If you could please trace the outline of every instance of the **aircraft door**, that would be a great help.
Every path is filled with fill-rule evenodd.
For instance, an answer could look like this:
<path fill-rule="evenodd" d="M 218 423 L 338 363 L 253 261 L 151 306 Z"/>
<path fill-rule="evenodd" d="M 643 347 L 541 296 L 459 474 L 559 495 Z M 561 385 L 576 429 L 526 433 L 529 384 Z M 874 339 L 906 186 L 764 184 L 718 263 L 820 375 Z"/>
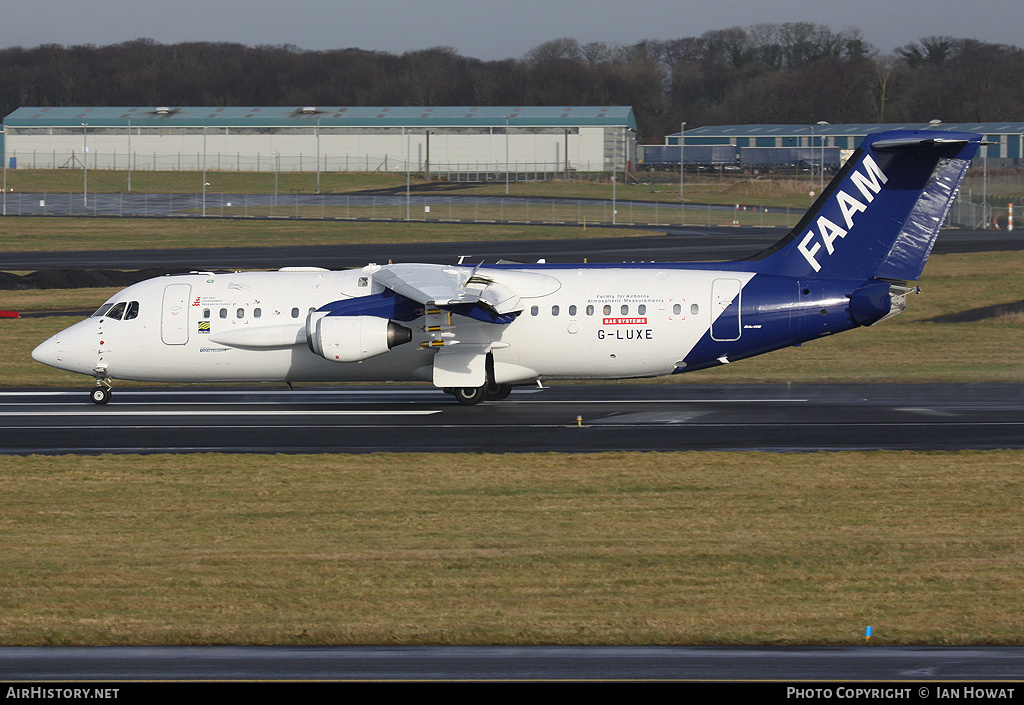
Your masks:
<path fill-rule="evenodd" d="M 161 315 L 161 340 L 168 345 L 185 345 L 188 341 L 188 316 L 191 288 L 190 284 L 170 284 L 165 287 L 162 304 Z"/>
<path fill-rule="evenodd" d="M 718 341 L 730 341 L 739 340 L 741 333 L 741 322 L 740 318 L 742 285 L 740 281 L 735 279 L 714 279 L 712 288 L 711 314 L 714 318 L 711 327 L 711 339 Z"/>

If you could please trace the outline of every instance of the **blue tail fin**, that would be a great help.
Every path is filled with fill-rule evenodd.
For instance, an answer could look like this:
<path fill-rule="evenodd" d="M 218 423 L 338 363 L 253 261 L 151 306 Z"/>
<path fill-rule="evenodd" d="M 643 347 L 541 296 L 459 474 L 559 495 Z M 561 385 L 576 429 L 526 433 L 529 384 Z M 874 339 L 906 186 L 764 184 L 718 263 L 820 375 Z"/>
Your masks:
<path fill-rule="evenodd" d="M 791 276 L 854 280 L 872 278 L 917 281 L 970 163 L 980 146 L 981 134 L 927 131 L 893 131 L 866 136 L 860 147 L 788 236 L 761 254 L 763 272 Z"/>

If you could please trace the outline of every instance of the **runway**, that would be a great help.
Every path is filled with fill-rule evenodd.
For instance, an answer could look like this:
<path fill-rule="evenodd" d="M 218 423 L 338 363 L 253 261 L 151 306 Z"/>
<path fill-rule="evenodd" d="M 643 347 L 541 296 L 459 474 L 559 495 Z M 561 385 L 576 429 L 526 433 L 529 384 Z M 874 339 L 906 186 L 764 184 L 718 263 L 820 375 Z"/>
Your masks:
<path fill-rule="evenodd" d="M 655 646 L 641 647 L 508 646 L 474 647 L 393 646 L 389 647 L 67 647 L 0 648 L 0 681 L 102 681 L 255 680 L 352 681 L 357 680 L 418 681 L 441 680 L 596 680 L 761 681 L 843 681 L 906 682 L 957 681 L 1018 681 L 1024 677 L 1024 650 L 1019 647 L 892 647 L 863 645 L 851 647 L 739 647 L 735 648 Z M 784 697 L 786 682 L 774 684 Z"/>
<path fill-rule="evenodd" d="M 1024 447 L 1024 385 L 727 385 L 562 384 L 547 389 L 517 388 L 507 400 L 466 408 L 433 387 L 406 386 L 282 389 L 187 388 L 151 390 L 116 390 L 111 404 L 96 407 L 87 400 L 87 388 L 71 391 L 0 391 L 0 454 L 219 452 L 293 453 L 344 452 L 559 452 L 725 450 L 799 451 L 892 449 L 897 450 L 956 450 Z"/>
<path fill-rule="evenodd" d="M 695 228 L 665 227 L 663 235 L 649 235 L 651 228 L 642 228 L 647 234 L 631 237 L 500 241 L 449 242 L 261 247 L 253 248 L 240 247 L 49 252 L 0 252 L 0 271 L 34 271 L 50 269 L 109 269 L 132 270 L 158 268 L 168 272 L 228 269 L 261 269 L 315 265 L 333 269 L 361 267 L 370 262 L 402 262 L 455 263 L 461 256 L 472 262 L 495 262 L 502 258 L 533 263 L 542 258 L 551 263 L 579 262 L 585 258 L 592 263 L 613 263 L 646 261 L 677 262 L 744 259 L 777 242 L 786 234 L 786 229 L 745 227 Z M 938 237 L 933 254 L 987 251 L 1018 251 L 1024 248 L 1024 237 L 1019 232 L 959 230 L 946 229 Z M 458 224 L 471 233 L 480 226 L 470 223 Z M 339 222 L 339 231 L 346 226 Z"/>

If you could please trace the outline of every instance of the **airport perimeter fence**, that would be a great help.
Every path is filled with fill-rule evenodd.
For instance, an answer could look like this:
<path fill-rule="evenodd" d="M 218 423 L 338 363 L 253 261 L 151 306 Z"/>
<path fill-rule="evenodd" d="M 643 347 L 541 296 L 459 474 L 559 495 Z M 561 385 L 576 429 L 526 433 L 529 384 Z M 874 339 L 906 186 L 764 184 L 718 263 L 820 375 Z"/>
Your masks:
<path fill-rule="evenodd" d="M 971 229 L 986 229 L 990 226 L 993 214 L 993 208 L 983 203 L 975 203 L 965 199 L 959 198 L 953 203 L 946 224 Z"/>
<path fill-rule="evenodd" d="M 973 202 L 965 199 L 958 199 L 954 203 L 947 220 L 947 224 L 968 229 L 1024 230 L 1024 199 L 1019 199 L 1015 208 L 1011 201 L 1004 205 L 991 205 Z"/>
<path fill-rule="evenodd" d="M 434 162 L 419 158 L 406 161 L 404 157 L 386 154 L 333 154 L 273 153 L 264 154 L 181 152 L 132 152 L 130 166 L 132 171 L 201 172 L 317 173 L 341 173 L 411 173 L 454 182 L 489 182 L 504 181 L 507 175 L 510 181 L 542 181 L 558 179 L 584 179 L 607 178 L 606 164 L 589 162 L 566 164 L 562 161 L 510 160 L 507 164 L 501 161 Z M 52 150 L 48 152 L 9 150 L 6 167 L 14 169 L 56 169 L 129 171 L 129 156 L 127 152 L 91 152 L 85 153 Z"/>
<path fill-rule="evenodd" d="M 478 196 L 330 194 L 121 193 L 55 193 L 2 192 L 1 215 L 22 216 L 183 217 L 326 220 L 510 223 L 535 223 L 557 225 L 612 225 L 665 227 L 702 226 L 793 227 L 806 212 L 800 208 L 751 205 L 681 204 L 670 202 L 628 200 Z M 1011 207 L 971 202 L 962 192 L 951 208 L 945 225 L 973 229 L 1008 228 Z M 1024 208 L 1017 209 L 1018 224 L 1024 216 Z"/>
<path fill-rule="evenodd" d="M 792 227 L 803 214 L 803 209 L 774 207 L 671 203 L 654 201 L 478 196 L 424 196 L 329 194 L 247 194 L 57 193 L 18 193 L 3 193 L 1 214 L 17 216 L 56 216 L 248 218 L 323 220 L 506 223 L 532 223 L 557 225 L 690 226 L 741 226 Z"/>

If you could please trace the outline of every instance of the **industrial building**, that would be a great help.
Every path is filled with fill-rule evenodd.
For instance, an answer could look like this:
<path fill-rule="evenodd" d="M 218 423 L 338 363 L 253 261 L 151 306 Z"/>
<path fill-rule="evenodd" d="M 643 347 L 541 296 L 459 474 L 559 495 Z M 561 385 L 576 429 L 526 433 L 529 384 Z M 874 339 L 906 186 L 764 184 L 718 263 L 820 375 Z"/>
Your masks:
<path fill-rule="evenodd" d="M 631 107 L 165 107 L 21 107 L 4 118 L 2 150 L 4 167 L 39 169 L 62 168 L 210 171 L 416 171 L 462 179 L 502 178 L 509 172 L 516 178 L 577 172 L 612 172 L 630 168 L 636 157 L 636 121 Z"/>

